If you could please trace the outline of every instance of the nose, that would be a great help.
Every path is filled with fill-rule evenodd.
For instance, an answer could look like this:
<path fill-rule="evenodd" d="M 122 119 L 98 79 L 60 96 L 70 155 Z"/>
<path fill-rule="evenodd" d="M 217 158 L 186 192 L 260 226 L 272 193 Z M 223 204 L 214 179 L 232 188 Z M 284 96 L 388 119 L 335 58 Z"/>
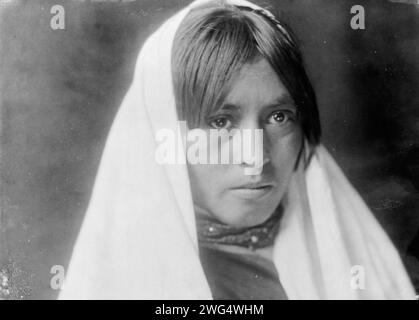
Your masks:
<path fill-rule="evenodd" d="M 268 141 L 265 136 L 265 130 L 260 127 L 256 125 L 248 127 L 242 129 L 242 158 L 241 165 L 244 171 L 244 175 L 260 175 L 262 172 L 264 166 L 270 161 L 268 151 Z"/>

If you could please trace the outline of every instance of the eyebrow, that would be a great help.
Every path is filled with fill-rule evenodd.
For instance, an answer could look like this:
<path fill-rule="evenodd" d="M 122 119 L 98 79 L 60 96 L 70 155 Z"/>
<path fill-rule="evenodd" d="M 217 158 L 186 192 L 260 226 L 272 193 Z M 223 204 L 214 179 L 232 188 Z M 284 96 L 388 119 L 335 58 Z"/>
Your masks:
<path fill-rule="evenodd" d="M 287 94 L 282 95 L 275 99 L 270 103 L 267 104 L 263 106 L 264 110 L 266 108 L 271 108 L 276 107 L 282 105 L 294 105 L 295 108 L 297 108 L 294 101 L 292 97 L 287 93 Z M 218 110 L 227 111 L 236 111 L 241 109 L 241 106 L 229 103 L 224 103 L 226 104 L 222 104 L 221 108 Z"/>

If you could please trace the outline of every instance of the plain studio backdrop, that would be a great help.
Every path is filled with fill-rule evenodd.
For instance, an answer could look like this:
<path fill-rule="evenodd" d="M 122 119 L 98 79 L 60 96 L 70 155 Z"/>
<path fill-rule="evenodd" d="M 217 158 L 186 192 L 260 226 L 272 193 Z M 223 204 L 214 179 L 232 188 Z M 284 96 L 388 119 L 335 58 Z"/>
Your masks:
<path fill-rule="evenodd" d="M 143 42 L 163 21 L 190 2 L 182 0 L 82 1 L 2 0 L 0 4 L 1 150 L 1 179 L 0 298 L 25 299 L 55 299 L 59 291 L 51 288 L 51 268 L 56 265 L 67 267 L 72 249 L 87 206 L 104 143 L 114 116 L 132 80 L 134 63 Z M 402 253 L 411 253 L 405 261 L 413 277 L 418 281 L 419 229 L 419 110 L 418 102 L 419 72 L 418 46 L 419 26 L 419 5 L 383 1 L 305 0 L 256 1 L 256 3 L 282 13 L 299 38 L 309 74 L 317 94 L 323 129 L 323 141 L 372 210 Z M 61 4 L 65 10 L 65 30 L 54 30 L 50 28 L 51 6 Z M 349 11 L 353 5 L 362 5 L 365 10 L 365 30 L 353 30 L 349 24 L 353 14 Z"/>

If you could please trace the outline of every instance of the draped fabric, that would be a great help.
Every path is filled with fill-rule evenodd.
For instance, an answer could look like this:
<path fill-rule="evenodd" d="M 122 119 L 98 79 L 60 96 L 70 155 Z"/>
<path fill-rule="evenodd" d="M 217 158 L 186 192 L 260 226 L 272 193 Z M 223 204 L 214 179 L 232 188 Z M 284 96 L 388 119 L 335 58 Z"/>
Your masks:
<path fill-rule="evenodd" d="M 211 299 L 212 295 L 199 258 L 195 220 L 186 164 L 158 164 L 155 159 L 156 144 L 155 135 L 160 128 L 176 130 L 178 125 L 171 73 L 171 48 L 176 30 L 190 9 L 211 0 L 197 0 L 169 19 L 145 42 L 138 57 L 133 81 L 114 121 L 105 146 L 88 209 L 73 251 L 60 299 Z M 302 157 L 283 202 L 284 212 L 279 232 L 274 244 L 274 264 L 288 299 L 414 299 L 414 291 L 397 252 L 387 236 L 361 198 L 350 184 L 322 144 L 312 150 L 306 145 L 306 156 Z M 229 0 L 231 4 L 261 9 L 247 1 Z"/>

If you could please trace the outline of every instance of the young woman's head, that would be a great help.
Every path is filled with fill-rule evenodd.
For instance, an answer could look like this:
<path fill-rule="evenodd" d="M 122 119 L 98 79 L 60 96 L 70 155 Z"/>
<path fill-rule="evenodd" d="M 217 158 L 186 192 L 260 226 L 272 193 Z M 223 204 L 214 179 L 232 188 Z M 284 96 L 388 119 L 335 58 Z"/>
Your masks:
<path fill-rule="evenodd" d="M 277 208 L 286 190 L 303 145 L 304 136 L 310 144 L 318 144 L 320 136 L 320 127 L 318 111 L 314 92 L 306 74 L 298 47 L 288 28 L 263 12 L 225 4 L 213 4 L 207 7 L 195 9 L 187 15 L 176 34 L 173 47 L 172 68 L 175 98 L 179 119 L 187 122 L 189 128 L 214 129 L 263 129 L 263 154 L 264 164 L 260 174 L 252 176 L 243 174 L 243 168 L 254 165 L 245 161 L 240 164 L 204 164 L 188 165 L 195 207 L 200 213 L 209 214 L 223 222 L 238 227 L 252 226 L 264 222 Z"/>

